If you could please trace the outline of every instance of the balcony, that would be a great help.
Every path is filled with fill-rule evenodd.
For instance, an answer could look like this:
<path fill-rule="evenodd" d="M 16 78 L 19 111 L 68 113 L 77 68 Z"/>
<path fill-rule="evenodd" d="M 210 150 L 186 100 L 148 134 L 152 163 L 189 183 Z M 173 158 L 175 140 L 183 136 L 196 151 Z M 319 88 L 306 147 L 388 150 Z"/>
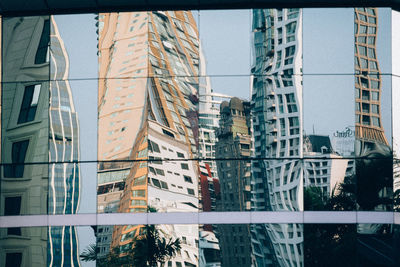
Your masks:
<path fill-rule="evenodd" d="M 274 133 L 274 135 L 276 135 L 278 131 L 276 127 L 275 123 L 271 123 L 273 124 L 269 124 L 267 127 L 267 133 Z"/>
<path fill-rule="evenodd" d="M 275 92 L 272 90 L 268 90 L 267 92 L 267 96 L 275 96 Z"/>
<path fill-rule="evenodd" d="M 277 119 L 276 114 L 273 112 L 268 112 L 266 118 L 267 116 L 267 121 L 276 121 Z"/>
<path fill-rule="evenodd" d="M 277 143 L 277 136 L 275 135 L 271 135 L 267 136 L 267 144 L 270 145 L 274 143 Z"/>
<path fill-rule="evenodd" d="M 275 109 L 276 105 L 274 100 L 270 99 L 268 99 L 267 102 L 267 109 Z"/>

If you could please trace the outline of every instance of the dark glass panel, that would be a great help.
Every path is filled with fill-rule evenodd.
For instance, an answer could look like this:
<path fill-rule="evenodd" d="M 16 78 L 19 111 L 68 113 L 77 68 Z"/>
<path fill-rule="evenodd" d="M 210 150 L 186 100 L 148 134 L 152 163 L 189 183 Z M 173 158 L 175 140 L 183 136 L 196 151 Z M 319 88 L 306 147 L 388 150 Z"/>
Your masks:
<path fill-rule="evenodd" d="M 221 266 L 251 266 L 252 261 L 251 232 L 251 225 L 247 224 L 219 224 L 214 226 L 219 245 Z"/>
<path fill-rule="evenodd" d="M 304 266 L 350 266 L 365 266 L 363 265 L 358 265 L 356 256 L 357 252 L 357 232 L 355 224 L 304 224 Z"/>
<path fill-rule="evenodd" d="M 29 143 L 29 140 L 23 140 L 25 141 L 14 142 L 12 145 L 12 153 L 11 159 L 12 157 L 12 164 L 8 164 L 4 166 L 4 177 L 9 178 L 20 178 L 24 176 L 24 171 L 25 165 L 23 164 L 25 160 L 25 158 Z"/>
<path fill-rule="evenodd" d="M 18 119 L 18 124 L 27 122 L 32 121 L 34 120 L 36 112 L 38 101 L 39 98 L 41 85 L 39 84 L 37 85 L 30 85 L 25 87 L 25 90 L 22 102 L 21 109 Z"/>
<path fill-rule="evenodd" d="M 8 267 L 17 267 L 21 266 L 22 258 L 22 253 L 6 253 L 6 261 L 5 266 Z"/>
<path fill-rule="evenodd" d="M 396 248 L 394 237 L 398 234 L 394 230 L 395 225 L 389 224 L 357 224 L 357 266 L 383 266 L 396 266 L 396 260 L 398 252 Z"/>
<path fill-rule="evenodd" d="M 5 216 L 16 215 L 20 215 L 21 205 L 21 197 L 19 196 L 17 197 L 5 197 L 4 206 L 4 214 Z M 7 230 L 7 234 L 10 235 L 21 235 L 21 228 L 8 228 Z"/>
<path fill-rule="evenodd" d="M 50 20 L 46 19 L 44 22 L 40 39 L 35 58 L 35 64 L 41 64 L 45 63 L 49 61 L 49 57 L 48 55 L 49 51 L 50 35 Z"/>

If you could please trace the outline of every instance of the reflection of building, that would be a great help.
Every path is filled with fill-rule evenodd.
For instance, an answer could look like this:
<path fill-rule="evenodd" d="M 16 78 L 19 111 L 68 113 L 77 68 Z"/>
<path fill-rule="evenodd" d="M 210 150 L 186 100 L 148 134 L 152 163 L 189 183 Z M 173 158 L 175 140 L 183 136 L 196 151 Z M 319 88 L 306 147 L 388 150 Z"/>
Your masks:
<path fill-rule="evenodd" d="M 211 211 L 215 211 L 216 209 L 217 202 L 220 198 L 220 184 L 218 179 L 212 176 L 212 172 L 210 166 L 206 163 L 199 163 L 200 173 L 200 181 L 201 193 L 202 207 L 202 211 L 208 212 Z M 208 229 L 206 230 L 211 230 L 208 225 L 203 227 Z"/>
<path fill-rule="evenodd" d="M 394 206 L 394 210 L 398 212 L 400 211 L 400 160 L 398 157 L 394 156 L 393 169 L 393 190 Z"/>
<path fill-rule="evenodd" d="M 361 210 L 391 210 L 393 206 L 383 199 L 392 198 L 393 190 L 393 175 L 392 150 L 385 135 L 382 123 L 381 110 L 381 102 L 383 97 L 381 88 L 382 82 L 379 64 L 377 57 L 377 52 L 378 12 L 377 8 L 355 8 L 355 61 L 356 123 L 356 134 L 355 155 L 358 157 L 381 158 L 367 161 L 363 160 L 357 160 L 356 165 L 358 200 L 358 204 Z M 380 170 L 376 169 L 379 165 Z"/>
<path fill-rule="evenodd" d="M 74 107 L 69 83 L 65 80 L 68 76 L 68 58 L 54 19 L 46 17 L 28 17 L 12 18 L 5 20 L 3 25 L 7 32 L 3 39 L 3 81 L 14 82 L 5 84 L 2 89 L 3 102 L 2 127 L 2 162 L 10 163 L 79 161 L 79 132 L 78 119 Z M 35 214 L 76 214 L 79 204 L 79 196 L 80 176 L 78 163 L 62 163 L 48 165 L 9 165 L 4 168 L 2 176 L 2 196 L 5 204 L 4 215 Z M 2 254 L 7 258 L 1 261 L 6 266 L 42 266 L 46 265 L 51 266 L 79 266 L 78 246 L 75 227 L 70 226 L 43 228 L 11 228 L 6 231 L 6 241 L 2 242 L 2 249 L 11 253 Z"/>
<path fill-rule="evenodd" d="M 355 77 L 356 93 L 356 138 L 360 141 L 367 147 L 369 143 L 375 143 L 388 144 L 382 124 L 380 103 L 382 96 L 381 88 L 382 82 L 376 48 L 378 25 L 378 19 L 377 8 L 355 8 L 355 69 L 356 73 Z M 356 151 L 360 153 L 362 151 Z"/>
<path fill-rule="evenodd" d="M 378 8 L 355 8 L 355 79 L 356 111 L 356 132 L 355 155 L 357 157 L 355 170 L 357 182 L 357 205 L 359 210 L 389 211 L 393 209 L 393 174 L 394 169 L 392 149 L 385 135 L 381 113 L 381 106 L 383 97 L 382 90 L 382 81 L 377 52 L 378 24 Z M 380 265 L 394 265 L 394 256 L 391 238 L 393 229 L 391 225 L 373 224 L 357 224 L 358 238 L 358 260 L 361 265 L 371 264 Z M 375 244 L 379 240 L 379 245 Z"/>
<path fill-rule="evenodd" d="M 68 57 L 53 17 L 52 16 L 51 21 L 50 40 L 51 44 L 50 51 L 50 89 L 49 124 L 50 128 L 49 139 L 49 161 L 54 162 L 79 161 L 79 128 L 78 117 L 74 107 L 71 89 L 67 80 L 68 76 L 69 64 Z M 78 209 L 80 197 L 80 172 L 78 163 L 64 163 L 62 164 L 53 164 L 49 165 L 49 181 L 48 214 L 75 214 Z M 67 226 L 53 227 L 49 226 L 48 263 L 49 266 L 79 266 L 79 255 L 76 229 L 72 226 Z"/>
<path fill-rule="evenodd" d="M 106 200 L 117 182 L 125 182 L 123 194 L 102 202 L 101 210 L 113 205 L 121 212 L 146 212 L 149 205 L 161 212 L 198 210 L 198 176 L 199 168 L 197 162 L 184 160 L 197 155 L 198 124 L 197 119 L 198 90 L 199 46 L 197 27 L 191 12 L 182 11 L 170 12 L 157 12 L 140 12 L 99 14 L 99 23 L 100 77 L 107 78 L 99 82 L 99 160 L 116 159 L 150 159 L 150 162 L 135 162 L 130 166 L 114 170 L 107 168 L 99 169 L 99 177 L 108 172 L 124 171 L 108 190 L 98 190 L 107 194 L 98 197 Z M 136 235 L 140 233 L 141 225 L 114 227 L 112 246 L 121 248 L 121 252 L 129 250 Z M 189 227 L 177 227 L 160 226 L 167 235 L 181 237 L 195 244 L 199 239 L 192 234 L 199 231 L 197 225 Z M 172 260 L 178 263 L 194 264 L 199 252 L 182 246 L 181 256 Z M 163 161 L 159 159 L 182 159 L 182 161 Z M 114 202 L 120 196 L 119 204 Z M 186 252 L 191 256 L 186 259 Z"/>
<path fill-rule="evenodd" d="M 234 97 L 229 102 L 222 102 L 220 106 L 220 127 L 217 132 L 218 141 L 216 144 L 216 158 L 243 158 L 250 157 L 251 142 L 250 121 L 250 107 L 249 103 Z M 250 211 L 250 196 L 251 188 L 250 181 L 251 177 L 250 168 L 250 161 L 242 160 L 222 160 L 217 162 L 219 180 L 221 190 L 220 195 L 220 199 L 217 204 L 217 210 L 222 211 Z M 218 225 L 217 228 L 221 251 L 222 266 L 233 266 L 237 265 L 246 266 L 251 266 L 252 262 L 250 247 L 250 225 Z"/>
<path fill-rule="evenodd" d="M 288 158 L 292 157 L 297 158 L 302 156 L 302 75 L 302 40 L 301 9 L 278 9 L 274 10 L 253 10 L 254 65 L 252 71 L 253 76 L 252 106 L 255 157 Z M 303 205 L 302 184 L 302 170 L 300 161 L 293 159 L 257 161 L 253 163 L 253 185 L 256 190 L 252 195 L 253 210 L 292 211 L 302 210 Z M 275 256 L 280 266 L 302 266 L 302 225 L 292 224 L 283 225 L 273 224 L 267 224 L 266 229 L 257 231 L 259 237 L 267 232 L 273 245 Z M 256 254 L 256 261 L 262 266 L 271 264 L 271 251 L 267 248 L 259 246 L 260 242 L 253 239 L 253 249 L 260 252 Z"/>
<path fill-rule="evenodd" d="M 221 265 L 220 252 L 219 244 L 218 240 L 213 232 L 209 231 L 200 231 L 199 234 L 199 266 L 206 267 L 220 267 Z"/>
<path fill-rule="evenodd" d="M 1 158 L 3 163 L 15 163 L 48 161 L 49 122 L 48 117 L 48 101 L 49 82 L 35 82 L 49 80 L 49 64 L 47 59 L 36 61 L 42 35 L 47 37 L 46 46 L 49 42 L 49 16 L 37 17 L 27 17 L 3 18 L 3 27 L 4 33 L 2 47 L 2 81 L 13 82 L 2 84 L 2 138 L 1 142 L 2 152 Z M 46 165 L 16 165 L 3 168 L 1 183 L 1 202 L 4 203 L 1 208 L 1 215 L 47 214 L 48 176 L 48 169 Z M 2 241 L 0 247 L 5 253 L 1 253 L 0 265 L 5 266 L 41 266 L 46 265 L 47 253 L 47 228 L 10 228 L 1 230 Z M 28 112 L 21 110 L 25 105 Z"/>
<path fill-rule="evenodd" d="M 344 178 L 352 174 L 353 167 L 353 160 L 344 159 L 332 150 L 331 144 L 329 136 L 311 135 L 304 137 L 304 156 L 313 158 L 304 162 L 304 187 L 319 187 L 324 197 L 329 198 L 333 192 L 334 195 L 336 193 L 331 190 L 337 190 L 339 184 L 343 182 Z"/>
<path fill-rule="evenodd" d="M 218 98 L 231 98 L 228 96 L 213 92 L 211 88 L 211 83 L 209 77 L 200 77 L 199 82 L 199 151 L 198 153 L 200 158 L 215 158 L 215 147 L 217 140 L 216 131 L 219 126 L 220 111 L 219 106 L 221 102 L 215 99 Z M 210 167 L 211 177 L 218 179 L 217 169 L 215 161 L 207 160 L 203 162 Z M 200 63 L 200 75 L 206 75 L 205 64 L 201 64 L 205 61 L 202 57 Z"/>
<path fill-rule="evenodd" d="M 200 58 L 199 97 L 199 109 L 198 154 L 199 158 L 215 158 L 216 154 L 216 147 L 217 139 L 216 132 L 219 126 L 219 107 L 220 101 L 216 101 L 214 97 L 221 96 L 220 94 L 215 94 L 211 88 L 210 78 L 206 76 L 206 69 L 204 55 L 200 54 Z M 217 201 L 220 199 L 220 186 L 218 176 L 216 161 L 210 160 L 199 161 L 199 210 L 207 212 L 216 210 Z M 199 266 L 220 266 L 221 264 L 218 240 L 215 235 L 212 225 L 208 224 L 201 226 L 200 230 L 199 251 Z"/>

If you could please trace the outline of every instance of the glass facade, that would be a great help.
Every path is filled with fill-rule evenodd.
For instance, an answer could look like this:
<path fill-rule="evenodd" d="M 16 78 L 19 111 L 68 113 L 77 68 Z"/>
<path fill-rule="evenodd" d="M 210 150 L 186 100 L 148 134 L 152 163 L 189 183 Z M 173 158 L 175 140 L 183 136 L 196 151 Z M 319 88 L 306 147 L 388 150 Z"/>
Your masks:
<path fill-rule="evenodd" d="M 400 56 L 395 48 L 400 44 L 400 36 L 395 30 L 400 24 L 400 13 L 387 8 L 286 9 L 220 10 L 178 10 L 16 17 L 1 17 L 1 91 L 0 266 L 147 266 L 178 267 L 259 266 L 399 266 L 400 189 L 399 144 Z"/>

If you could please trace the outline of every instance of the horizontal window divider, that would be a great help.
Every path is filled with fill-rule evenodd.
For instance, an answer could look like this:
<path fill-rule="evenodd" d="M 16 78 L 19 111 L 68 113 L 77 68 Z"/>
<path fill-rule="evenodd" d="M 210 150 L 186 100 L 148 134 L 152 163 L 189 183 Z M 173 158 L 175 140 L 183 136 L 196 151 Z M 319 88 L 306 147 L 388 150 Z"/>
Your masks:
<path fill-rule="evenodd" d="M 232 211 L 227 212 L 176 212 L 164 213 L 160 212 L 154 213 L 114 213 L 92 214 L 45 215 L 0 216 L 0 228 L 21 227 L 35 227 L 62 226 L 66 225 L 75 226 L 103 225 L 156 224 L 264 224 L 268 223 L 285 224 L 289 223 L 322 224 L 400 224 L 400 212 L 361 211 L 275 211 Z"/>

